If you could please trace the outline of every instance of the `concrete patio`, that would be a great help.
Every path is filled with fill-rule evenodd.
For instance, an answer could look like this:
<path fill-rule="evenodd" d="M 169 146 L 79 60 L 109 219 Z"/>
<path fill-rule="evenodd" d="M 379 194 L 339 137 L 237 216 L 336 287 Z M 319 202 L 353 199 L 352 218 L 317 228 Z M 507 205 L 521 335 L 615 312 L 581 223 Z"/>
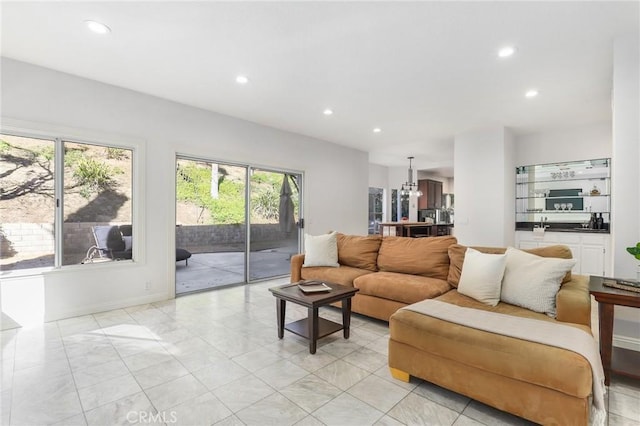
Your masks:
<path fill-rule="evenodd" d="M 231 284 L 244 283 L 244 252 L 217 252 L 213 253 L 195 253 L 188 261 L 188 265 L 183 261 L 176 263 L 176 294 L 181 294 L 220 287 Z M 249 266 L 250 280 L 257 280 L 290 274 L 290 259 L 292 255 L 297 253 L 297 247 L 287 246 L 251 252 Z"/>

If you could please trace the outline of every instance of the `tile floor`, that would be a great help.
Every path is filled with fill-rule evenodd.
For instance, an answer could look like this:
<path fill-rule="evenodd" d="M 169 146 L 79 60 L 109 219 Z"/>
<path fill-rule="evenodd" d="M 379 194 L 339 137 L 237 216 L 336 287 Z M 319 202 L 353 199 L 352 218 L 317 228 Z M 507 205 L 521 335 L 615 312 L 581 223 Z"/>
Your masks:
<path fill-rule="evenodd" d="M 282 279 L 267 282 L 195 294 L 164 302 L 122 309 L 49 323 L 30 329 L 15 329 L 2 332 L 1 425 L 128 425 L 133 423 L 179 425 L 401 425 L 522 425 L 528 422 L 419 380 L 403 383 L 390 378 L 386 364 L 388 329 L 386 323 L 354 315 L 350 340 L 344 341 L 339 333 L 321 340 L 317 354 L 309 355 L 307 343 L 289 332 L 282 341 L 277 338 L 275 319 L 275 299 L 266 289 L 288 281 Z M 609 425 L 640 425 L 640 381 L 615 377 L 608 395 Z M 287 321 L 304 317 L 306 310 L 288 303 Z M 320 315 L 339 320 L 339 310 L 327 308 Z"/>

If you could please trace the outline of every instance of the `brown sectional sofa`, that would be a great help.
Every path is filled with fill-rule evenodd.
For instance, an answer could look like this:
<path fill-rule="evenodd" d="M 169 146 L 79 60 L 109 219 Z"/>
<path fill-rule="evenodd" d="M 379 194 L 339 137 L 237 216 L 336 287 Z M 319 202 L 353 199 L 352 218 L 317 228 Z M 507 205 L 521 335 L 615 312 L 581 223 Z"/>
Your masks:
<path fill-rule="evenodd" d="M 338 234 L 338 247 L 339 267 L 302 267 L 304 260 L 303 254 L 293 256 L 291 260 L 291 281 L 295 282 L 304 279 L 318 279 L 355 287 L 359 289 L 352 301 L 352 311 L 365 315 L 387 321 L 393 313 L 402 307 L 425 299 L 439 296 L 451 289 L 447 281 L 449 270 L 448 248 L 457 241 L 453 236 L 426 238 L 382 237 L 377 235 L 363 237 L 350 235 Z"/>
<path fill-rule="evenodd" d="M 339 236 L 339 268 L 301 268 L 303 257 L 292 258 L 292 280 L 307 279 L 323 279 L 361 288 L 353 302 L 354 311 L 390 322 L 389 366 L 395 378 L 406 381 L 415 376 L 500 409 L 541 424 L 588 425 L 592 388 L 592 375 L 589 363 L 582 356 L 570 351 L 462 326 L 408 310 L 397 309 L 426 298 L 432 298 L 456 305 L 546 321 L 559 322 L 590 332 L 591 304 L 588 288 L 588 277 L 567 273 L 557 297 L 557 318 L 501 302 L 493 308 L 457 292 L 466 247 L 457 244 L 454 237 L 413 239 L 398 237 L 367 237 Z M 526 250 L 542 257 L 571 258 L 571 251 L 563 245 Z M 358 257 L 354 248 L 368 246 L 366 268 L 351 266 Z M 485 253 L 503 253 L 505 248 L 473 247 Z M 375 271 L 372 262 L 376 241 L 380 246 Z M 428 272 L 427 265 L 435 270 Z"/>

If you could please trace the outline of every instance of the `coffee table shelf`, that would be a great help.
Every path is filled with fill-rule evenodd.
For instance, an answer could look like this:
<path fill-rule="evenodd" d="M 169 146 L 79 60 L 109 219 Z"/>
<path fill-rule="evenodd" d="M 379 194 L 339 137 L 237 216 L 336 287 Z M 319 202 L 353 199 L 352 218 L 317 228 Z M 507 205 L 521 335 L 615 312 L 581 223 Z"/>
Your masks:
<path fill-rule="evenodd" d="M 351 299 L 359 290 L 355 288 L 334 283 L 326 282 L 324 284 L 329 287 L 330 291 L 318 293 L 311 293 L 305 294 L 298 286 L 298 282 L 268 289 L 276 297 L 276 307 L 278 331 L 278 338 L 282 339 L 286 330 L 309 340 L 309 353 L 316 354 L 317 340 L 341 330 L 345 339 L 349 339 L 349 333 L 351 310 Z M 285 325 L 286 302 L 288 301 L 306 307 L 308 311 L 308 317 Z M 319 307 L 341 302 L 342 308 L 342 324 L 319 317 Z"/>
<path fill-rule="evenodd" d="M 329 335 L 343 329 L 342 325 L 321 317 L 318 317 L 318 339 Z M 305 318 L 285 325 L 285 329 L 302 337 L 309 339 L 309 318 Z"/>

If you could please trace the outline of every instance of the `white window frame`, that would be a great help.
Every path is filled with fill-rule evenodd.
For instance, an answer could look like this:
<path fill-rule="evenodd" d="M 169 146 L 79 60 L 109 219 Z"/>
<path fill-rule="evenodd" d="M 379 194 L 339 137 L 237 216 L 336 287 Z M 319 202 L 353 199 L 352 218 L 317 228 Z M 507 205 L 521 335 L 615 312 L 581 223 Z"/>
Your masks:
<path fill-rule="evenodd" d="M 30 122 L 2 117 L 0 121 L 0 133 L 20 137 L 48 140 L 55 142 L 55 171 L 54 175 L 55 195 L 57 202 L 54 219 L 54 267 L 33 268 L 10 271 L 3 271 L 3 276 L 8 278 L 22 276 L 39 275 L 46 272 L 65 271 L 90 267 L 95 268 L 129 267 L 134 264 L 146 263 L 144 246 L 146 229 L 144 218 L 145 171 L 143 167 L 145 155 L 146 142 L 141 139 L 103 132 L 97 132 L 41 123 Z M 127 260 L 115 262 L 104 262 L 90 265 L 86 264 L 62 265 L 64 207 L 64 179 L 60 171 L 64 169 L 63 142 L 87 144 L 91 145 L 131 150 L 132 154 L 132 238 L 135 243 L 132 248 L 132 260 Z"/>

